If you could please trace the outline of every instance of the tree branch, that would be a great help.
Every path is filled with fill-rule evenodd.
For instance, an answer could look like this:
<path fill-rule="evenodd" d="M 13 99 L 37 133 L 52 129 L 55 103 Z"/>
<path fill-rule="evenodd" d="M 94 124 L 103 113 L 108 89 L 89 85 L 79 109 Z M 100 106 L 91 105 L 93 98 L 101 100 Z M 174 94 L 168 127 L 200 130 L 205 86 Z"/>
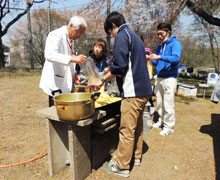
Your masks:
<path fill-rule="evenodd" d="M 24 11 L 16 16 L 16 17 L 7 24 L 4 29 L 1 35 L 2 36 L 4 36 L 7 32 L 10 27 L 24 15 L 27 13 L 27 10 Z M 30 7 L 31 8 L 33 4 L 28 4 Z"/>
<path fill-rule="evenodd" d="M 9 13 L 9 7 L 8 7 L 8 9 L 4 14 L 4 10 L 6 7 L 7 2 L 8 4 L 8 6 L 9 6 L 9 0 L 5 0 L 3 3 L 3 6 L 1 1 L 1 13 L 0 22 L 4 16 L 7 16 L 5 15 Z"/>
<path fill-rule="evenodd" d="M 34 0 L 33 2 L 36 3 L 41 3 L 46 1 L 48 0 L 42 0 L 38 1 Z"/>
<path fill-rule="evenodd" d="M 170 16 L 169 17 L 167 21 L 168 23 L 173 24 L 176 20 L 180 13 L 182 12 L 186 5 L 186 2 L 189 0 L 182 0 L 180 2 L 176 2 L 174 1 L 175 3 L 174 7 L 172 11 Z"/>
<path fill-rule="evenodd" d="M 195 13 L 199 16 L 201 17 L 210 24 L 218 26 L 220 26 L 220 19 L 218 18 L 216 18 L 206 12 L 202 9 L 198 7 L 196 7 L 194 3 L 190 0 L 188 0 L 186 3 L 186 5 L 191 11 Z"/>

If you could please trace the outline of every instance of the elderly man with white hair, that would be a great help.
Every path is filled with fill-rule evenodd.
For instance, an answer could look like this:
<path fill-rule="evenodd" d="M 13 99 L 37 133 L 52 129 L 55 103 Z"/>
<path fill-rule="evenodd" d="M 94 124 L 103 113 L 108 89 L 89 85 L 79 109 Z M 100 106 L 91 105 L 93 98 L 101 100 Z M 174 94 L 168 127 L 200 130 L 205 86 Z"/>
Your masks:
<path fill-rule="evenodd" d="M 87 24 L 83 17 L 77 16 L 73 16 L 70 20 L 68 26 L 63 26 L 55 30 L 50 32 L 47 38 L 45 48 L 45 62 L 40 82 L 40 87 L 45 93 L 49 95 L 49 106 L 53 106 L 53 101 L 52 97 L 58 93 L 69 93 L 73 91 L 74 87 L 74 80 L 76 73 L 76 69 L 75 71 L 76 64 L 82 64 L 86 61 L 87 57 L 84 55 L 77 55 L 74 46 L 74 40 L 78 39 L 82 35 L 83 35 L 87 27 Z"/>

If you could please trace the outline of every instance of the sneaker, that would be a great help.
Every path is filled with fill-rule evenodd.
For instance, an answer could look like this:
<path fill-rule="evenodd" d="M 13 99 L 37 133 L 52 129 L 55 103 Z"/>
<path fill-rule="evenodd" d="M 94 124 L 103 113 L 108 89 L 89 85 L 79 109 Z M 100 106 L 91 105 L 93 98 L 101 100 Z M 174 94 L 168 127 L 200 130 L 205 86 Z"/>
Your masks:
<path fill-rule="evenodd" d="M 161 128 L 162 127 L 162 123 L 158 121 L 158 122 L 153 124 L 152 127 L 155 128 Z"/>
<path fill-rule="evenodd" d="M 70 159 L 66 160 L 65 164 L 66 166 L 70 166 L 70 160 L 68 160 Z"/>
<path fill-rule="evenodd" d="M 112 173 L 123 177 L 127 177 L 126 178 L 130 176 L 130 174 L 129 170 L 121 169 L 119 168 L 116 162 L 111 162 L 113 163 L 108 162 L 107 161 L 104 165 L 105 170 L 110 173 Z"/>
<path fill-rule="evenodd" d="M 141 165 L 141 159 L 137 158 L 135 158 L 134 161 L 134 165 L 139 166 Z"/>
<path fill-rule="evenodd" d="M 165 136 L 166 136 L 173 133 L 175 131 L 173 129 L 167 128 L 163 128 L 163 129 L 160 133 L 160 135 Z"/>

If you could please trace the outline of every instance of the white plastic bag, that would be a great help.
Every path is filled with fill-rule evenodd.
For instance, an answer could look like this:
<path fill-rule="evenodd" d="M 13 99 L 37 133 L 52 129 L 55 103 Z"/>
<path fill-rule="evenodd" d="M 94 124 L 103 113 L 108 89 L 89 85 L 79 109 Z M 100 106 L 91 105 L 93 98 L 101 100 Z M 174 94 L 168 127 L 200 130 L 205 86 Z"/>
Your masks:
<path fill-rule="evenodd" d="M 150 103 L 148 103 L 145 105 L 145 109 L 143 115 L 143 132 L 144 134 L 148 133 L 151 129 L 153 124 L 153 117 L 151 116 L 149 111 L 150 107 Z"/>
<path fill-rule="evenodd" d="M 81 69 L 81 73 L 88 78 L 88 83 L 89 85 L 96 84 L 100 79 L 101 81 L 101 78 L 99 74 L 98 69 L 95 64 L 94 60 L 90 57 L 88 57 L 84 64 L 80 65 Z"/>

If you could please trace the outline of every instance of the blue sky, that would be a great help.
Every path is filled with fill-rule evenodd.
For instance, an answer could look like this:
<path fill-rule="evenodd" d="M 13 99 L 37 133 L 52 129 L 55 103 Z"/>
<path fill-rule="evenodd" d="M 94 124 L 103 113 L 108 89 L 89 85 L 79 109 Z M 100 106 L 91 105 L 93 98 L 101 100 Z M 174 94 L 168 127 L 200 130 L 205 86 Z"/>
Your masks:
<path fill-rule="evenodd" d="M 52 0 L 51 5 L 51 9 L 59 9 L 57 10 L 61 9 L 61 10 L 67 7 L 72 9 L 77 8 L 79 8 L 83 6 L 92 1 L 93 0 L 64 0 L 60 1 L 56 0 Z M 36 8 L 42 7 L 46 7 L 48 6 L 48 2 L 43 2 L 45 3 L 38 4 L 40 5 L 36 4 L 33 9 Z"/>

